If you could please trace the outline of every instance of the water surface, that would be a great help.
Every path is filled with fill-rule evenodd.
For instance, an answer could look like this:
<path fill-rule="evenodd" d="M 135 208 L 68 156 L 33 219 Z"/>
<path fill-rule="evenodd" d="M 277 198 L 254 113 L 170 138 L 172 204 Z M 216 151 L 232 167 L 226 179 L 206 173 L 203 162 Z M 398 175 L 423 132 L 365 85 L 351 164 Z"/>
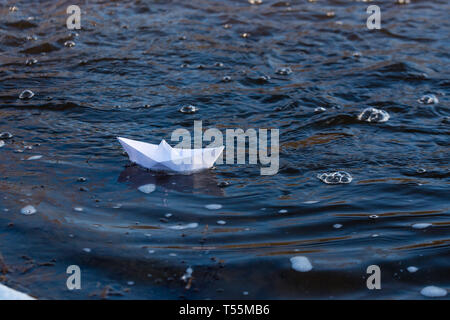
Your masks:
<path fill-rule="evenodd" d="M 224 298 L 275 299 L 318 298 L 322 299 L 423 298 L 419 291 L 428 284 L 450 289 L 449 146 L 449 1 L 418 1 L 403 6 L 393 1 L 376 1 L 382 12 L 382 30 L 367 30 L 366 1 L 265 1 L 259 6 L 243 1 L 91 1 L 82 4 L 82 31 L 69 31 L 65 26 L 67 1 L 1 1 L 0 9 L 0 130 L 13 134 L 0 149 L 0 279 L 10 286 L 42 299 L 74 299 L 97 298 L 124 299 L 220 299 Z M 259 165 L 219 165 L 213 170 L 189 176 L 159 175 L 131 166 L 116 139 L 117 135 L 153 143 L 169 139 L 173 130 L 180 128 L 193 129 L 193 120 L 203 120 L 203 128 L 278 128 L 280 132 L 280 170 L 275 176 L 261 176 Z M 66 290 L 66 267 L 75 264 L 82 269 L 82 291 Z M 382 290 L 366 289 L 366 268 L 375 263 L 382 270 Z M 317 178 L 318 173 L 344 171 L 354 178 L 349 184 L 326 184 Z M 391 116 L 384 122 L 358 120 L 358 115 L 369 106 L 385 111 Z M 313 268 L 306 273 L 292 269 L 291 257 L 307 256 Z M 424 94 L 435 94 L 438 104 L 423 104 L 418 101 Z M 178 109 L 189 103 L 199 108 L 195 114 L 182 114 Z M 137 190 L 139 185 L 153 183 L 157 189 L 148 195 Z M 18 98 L 25 88 L 34 91 L 35 96 L 26 101 Z M 30 204 L 38 211 L 31 215 L 21 215 L 21 209 Z M 191 282 L 181 279 L 189 266 L 193 269 Z M 288 66 L 293 73 L 281 76 L 276 70 Z M 418 223 L 432 224 L 423 230 L 411 227 Z M 206 209 L 208 204 L 221 204 L 221 209 Z M 409 265 L 419 268 L 414 274 L 407 271 Z M 66 41 L 73 41 L 75 46 L 65 46 Z M 40 154 L 40 159 L 25 160 Z M 228 181 L 227 188 L 217 185 Z"/>

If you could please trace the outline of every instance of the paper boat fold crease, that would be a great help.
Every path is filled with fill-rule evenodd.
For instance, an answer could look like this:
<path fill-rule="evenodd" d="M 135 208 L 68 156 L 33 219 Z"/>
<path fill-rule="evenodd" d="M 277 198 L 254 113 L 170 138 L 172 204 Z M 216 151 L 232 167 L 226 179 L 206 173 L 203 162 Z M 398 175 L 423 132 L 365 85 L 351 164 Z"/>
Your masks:
<path fill-rule="evenodd" d="M 160 171 L 193 172 L 212 167 L 223 151 L 224 146 L 210 148 L 196 149 L 187 149 L 173 148 L 163 139 L 159 145 L 118 137 L 120 143 L 127 153 L 131 161 L 141 166 L 151 170 Z"/>

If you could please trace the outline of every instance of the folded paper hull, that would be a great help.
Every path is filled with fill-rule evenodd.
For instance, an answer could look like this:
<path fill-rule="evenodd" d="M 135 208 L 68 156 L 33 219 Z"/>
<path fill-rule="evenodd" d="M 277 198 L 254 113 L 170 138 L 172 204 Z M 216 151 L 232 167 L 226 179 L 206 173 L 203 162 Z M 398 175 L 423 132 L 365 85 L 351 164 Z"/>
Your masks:
<path fill-rule="evenodd" d="M 170 171 L 186 173 L 193 172 L 212 167 L 223 151 L 224 147 L 197 149 L 183 149 L 173 148 L 163 140 L 157 145 L 129 139 L 118 137 L 120 143 L 127 153 L 131 161 L 145 168 L 156 171 Z"/>

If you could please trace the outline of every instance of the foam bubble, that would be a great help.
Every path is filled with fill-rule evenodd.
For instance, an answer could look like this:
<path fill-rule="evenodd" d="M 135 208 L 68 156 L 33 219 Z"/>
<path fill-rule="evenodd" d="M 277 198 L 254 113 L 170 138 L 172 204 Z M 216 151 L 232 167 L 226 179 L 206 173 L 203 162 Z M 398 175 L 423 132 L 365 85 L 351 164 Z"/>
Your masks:
<path fill-rule="evenodd" d="M 437 104 L 439 101 L 437 97 L 433 94 L 429 94 L 422 96 L 419 100 L 418 98 L 418 102 L 422 104 Z"/>
<path fill-rule="evenodd" d="M 420 269 L 414 266 L 409 266 L 407 269 L 408 272 L 413 273 L 414 273 L 416 272 Z"/>
<path fill-rule="evenodd" d="M 420 292 L 423 296 L 430 297 L 443 297 L 447 295 L 447 290 L 444 289 L 436 286 L 426 286 L 428 287 L 424 287 Z"/>
<path fill-rule="evenodd" d="M 35 95 L 32 91 L 27 89 L 27 90 L 22 91 L 19 96 L 19 99 L 25 100 L 26 99 L 30 99 Z"/>
<path fill-rule="evenodd" d="M 324 173 L 317 175 L 317 178 L 321 180 L 323 182 L 327 184 L 347 184 L 351 182 L 352 181 L 352 177 L 349 173 L 342 171 L 338 171 L 336 172 L 328 173 Z"/>
<path fill-rule="evenodd" d="M 198 108 L 192 105 L 184 105 L 186 106 L 182 106 L 179 111 L 182 113 L 188 114 L 192 114 L 198 111 Z"/>
<path fill-rule="evenodd" d="M 144 193 L 148 194 L 153 192 L 154 190 L 155 192 L 156 186 L 153 184 L 145 184 L 147 185 L 143 185 L 139 187 L 138 186 L 138 190 Z"/>
<path fill-rule="evenodd" d="M 37 212 L 37 211 L 32 205 L 28 205 L 24 207 L 21 210 L 21 214 L 27 215 L 31 215 Z"/>
<path fill-rule="evenodd" d="M 363 110 L 358 116 L 358 120 L 363 121 L 369 122 L 382 123 L 388 121 L 390 117 L 390 115 L 385 111 L 370 107 Z"/>
<path fill-rule="evenodd" d="M 307 272 L 313 269 L 313 267 L 311 263 L 307 257 L 301 256 L 296 256 L 291 258 L 290 257 L 291 264 L 293 269 L 300 272 Z"/>

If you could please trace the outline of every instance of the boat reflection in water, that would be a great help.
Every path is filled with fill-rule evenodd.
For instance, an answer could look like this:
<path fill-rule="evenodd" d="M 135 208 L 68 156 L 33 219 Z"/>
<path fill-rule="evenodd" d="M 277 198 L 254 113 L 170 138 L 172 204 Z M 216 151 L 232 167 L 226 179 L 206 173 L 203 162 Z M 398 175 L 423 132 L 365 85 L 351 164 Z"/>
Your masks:
<path fill-rule="evenodd" d="M 152 184 L 163 189 L 186 193 L 199 194 L 204 194 L 214 196 L 224 196 L 224 190 L 218 186 L 218 182 L 213 170 L 206 170 L 194 173 L 195 174 L 184 174 L 164 172 L 156 172 L 145 169 L 136 165 L 132 165 L 125 168 L 120 174 L 118 178 L 118 182 L 123 183 L 128 183 L 131 188 L 137 188 L 143 185 Z"/>

